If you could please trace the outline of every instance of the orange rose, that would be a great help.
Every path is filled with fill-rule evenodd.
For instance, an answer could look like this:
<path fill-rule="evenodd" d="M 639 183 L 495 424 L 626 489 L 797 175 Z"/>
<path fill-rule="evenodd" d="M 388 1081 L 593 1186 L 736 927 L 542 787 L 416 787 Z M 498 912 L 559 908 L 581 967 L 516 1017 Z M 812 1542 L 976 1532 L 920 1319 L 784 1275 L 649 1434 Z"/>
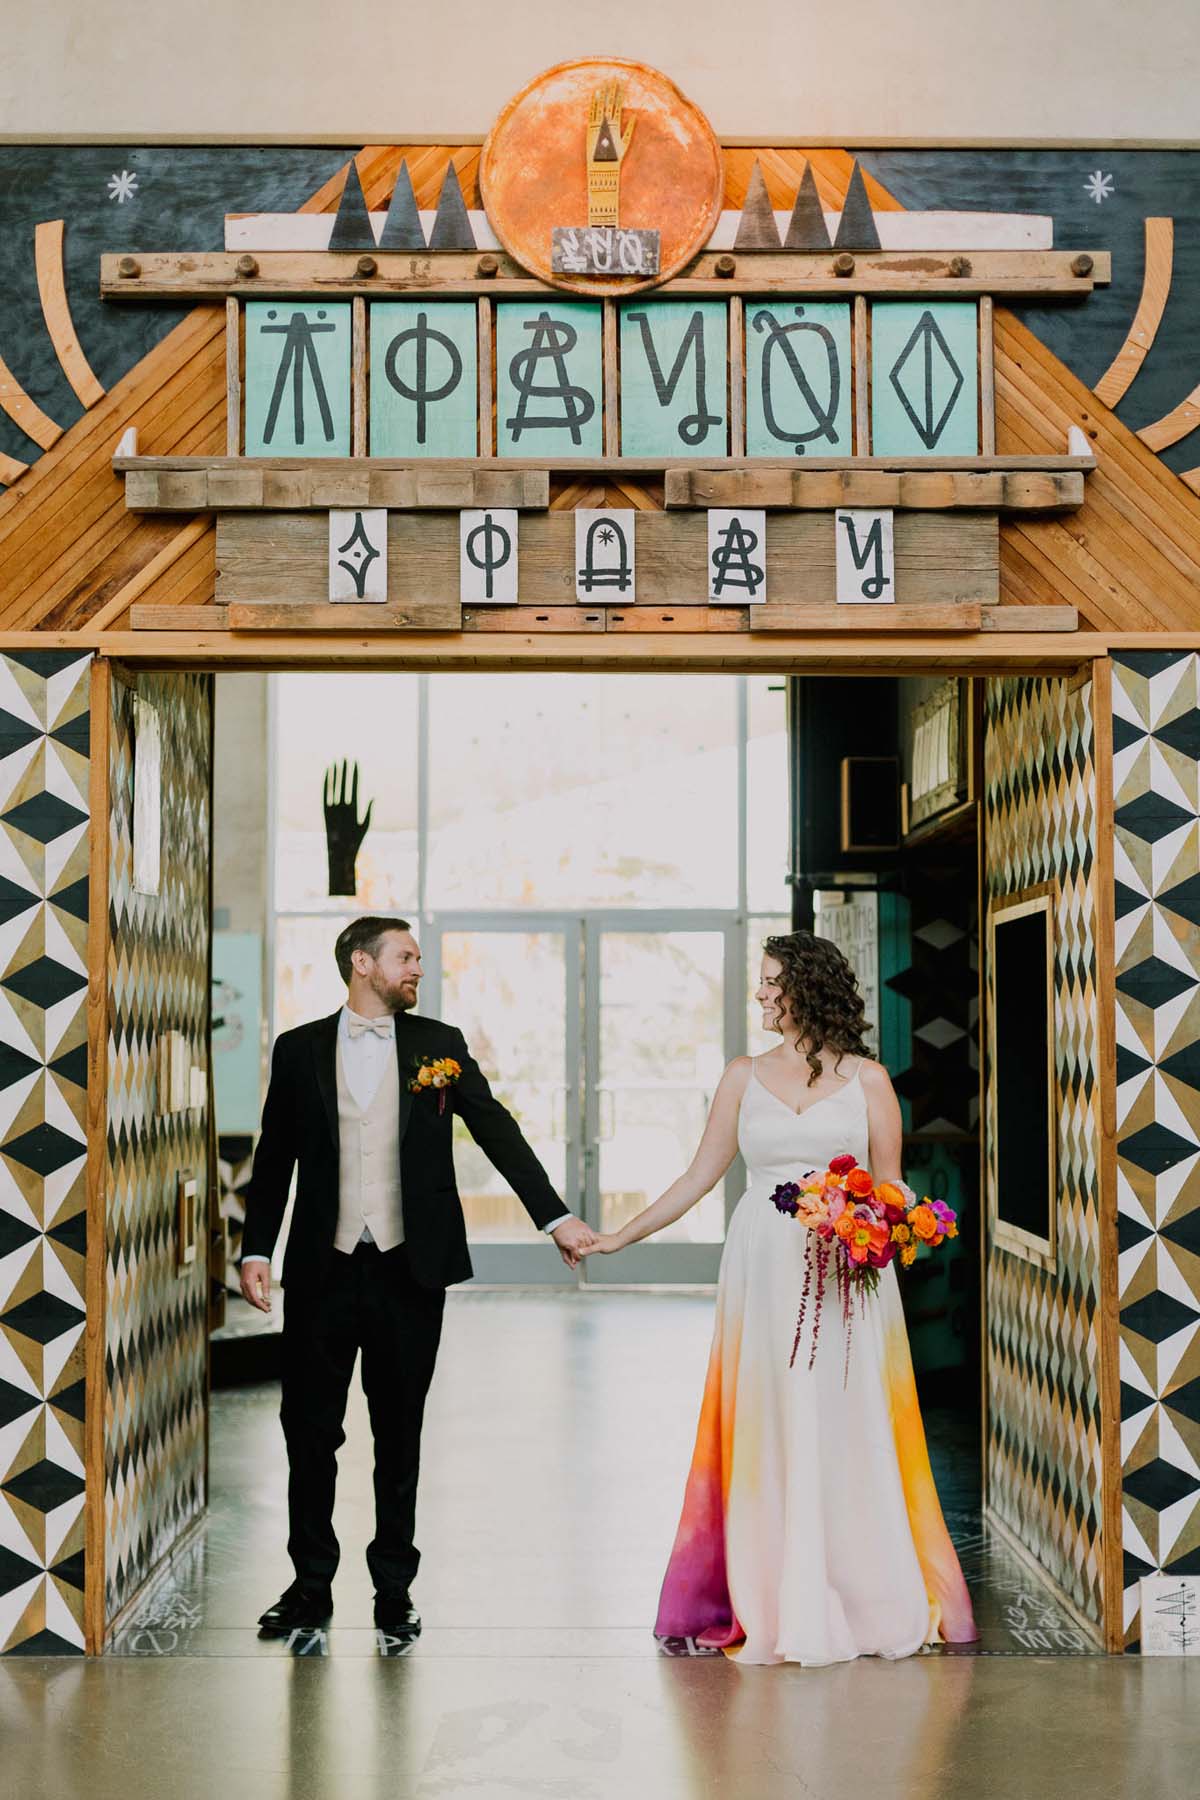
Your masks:
<path fill-rule="evenodd" d="M 903 1245 L 911 1241 L 912 1234 L 907 1224 L 898 1223 L 892 1226 L 891 1234 L 892 1240 Z"/>
<path fill-rule="evenodd" d="M 893 1206 L 905 1211 L 908 1203 L 908 1196 L 903 1188 L 894 1183 L 888 1182 L 882 1182 L 877 1185 L 876 1193 L 881 1204 Z"/>
<path fill-rule="evenodd" d="M 857 1199 L 862 1199 L 873 1192 L 873 1180 L 868 1170 L 857 1167 L 848 1172 L 845 1178 L 846 1191 Z"/>
<path fill-rule="evenodd" d="M 912 1209 L 908 1215 L 908 1223 L 918 1239 L 929 1242 L 939 1235 L 940 1223 L 930 1206 L 922 1202 Z"/>
<path fill-rule="evenodd" d="M 911 1243 L 901 1248 L 900 1255 L 902 1265 L 906 1267 L 911 1266 L 915 1259 L 917 1254 L 917 1245 Z"/>
<path fill-rule="evenodd" d="M 849 1241 L 857 1228 L 857 1221 L 851 1211 L 848 1209 L 839 1216 L 834 1226 L 835 1233 L 844 1241 Z"/>

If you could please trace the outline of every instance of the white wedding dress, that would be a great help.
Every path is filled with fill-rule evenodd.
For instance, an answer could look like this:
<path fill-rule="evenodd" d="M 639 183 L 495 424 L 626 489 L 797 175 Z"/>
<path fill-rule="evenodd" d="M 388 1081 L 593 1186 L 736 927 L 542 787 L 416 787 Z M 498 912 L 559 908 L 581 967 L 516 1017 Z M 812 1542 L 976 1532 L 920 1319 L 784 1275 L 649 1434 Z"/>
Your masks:
<path fill-rule="evenodd" d="M 882 1271 L 878 1293 L 853 1306 L 848 1366 L 845 1324 L 830 1265 L 813 1367 L 808 1366 L 816 1313 L 815 1269 L 796 1363 L 788 1367 L 813 1236 L 770 1202 L 774 1187 L 847 1152 L 869 1168 L 867 1110 L 858 1063 L 840 1090 L 796 1112 L 766 1086 L 753 1065 L 741 1105 L 738 1138 L 750 1182 L 731 1219 L 721 1267 L 714 1335 L 697 1439 L 677 1538 L 664 1583 L 656 1631 L 659 1638 L 693 1638 L 751 1663 L 828 1664 L 871 1653 L 902 1658 L 938 1637 L 967 1642 L 976 1636 L 965 1584 L 944 1524 L 929 1468 L 894 1265 Z"/>

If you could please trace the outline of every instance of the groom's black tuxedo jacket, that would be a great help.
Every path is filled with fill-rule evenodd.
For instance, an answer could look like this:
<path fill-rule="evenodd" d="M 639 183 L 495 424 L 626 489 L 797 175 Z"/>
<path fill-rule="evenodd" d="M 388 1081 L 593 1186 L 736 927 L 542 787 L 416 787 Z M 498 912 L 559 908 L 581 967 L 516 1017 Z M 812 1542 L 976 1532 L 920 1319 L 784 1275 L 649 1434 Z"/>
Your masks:
<path fill-rule="evenodd" d="M 460 1031 L 434 1019 L 399 1012 L 395 1018 L 398 1081 L 400 1085 L 400 1170 L 406 1250 L 413 1275 L 422 1286 L 439 1288 L 471 1278 L 472 1270 L 452 1157 L 452 1126 L 456 1112 L 540 1229 L 566 1211 L 513 1117 L 492 1094 Z M 332 1254 L 338 1214 L 339 1140 L 336 1065 L 340 1011 L 284 1033 L 276 1040 L 261 1133 L 246 1194 L 242 1255 L 271 1255 L 280 1228 L 294 1168 L 298 1165 L 297 1191 L 282 1277 L 295 1288 L 321 1281 Z M 462 1074 L 451 1088 L 412 1093 L 409 1086 L 420 1061 L 449 1056 L 460 1062 Z M 445 1108 L 439 1108 L 439 1091 L 446 1094 Z"/>

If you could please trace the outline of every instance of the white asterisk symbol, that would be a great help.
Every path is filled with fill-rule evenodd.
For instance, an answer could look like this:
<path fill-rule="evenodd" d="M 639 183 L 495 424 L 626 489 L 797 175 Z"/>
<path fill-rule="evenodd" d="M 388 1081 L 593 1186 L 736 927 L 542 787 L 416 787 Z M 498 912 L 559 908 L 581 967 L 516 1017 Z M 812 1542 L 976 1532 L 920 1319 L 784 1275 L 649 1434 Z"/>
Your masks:
<path fill-rule="evenodd" d="M 138 182 L 137 173 L 123 169 L 120 173 L 111 175 L 107 184 L 109 198 L 123 204 L 125 200 L 135 198 Z"/>
<path fill-rule="evenodd" d="M 1112 194 L 1114 186 L 1113 177 L 1098 169 L 1091 173 L 1084 185 L 1084 190 L 1098 205 Z"/>

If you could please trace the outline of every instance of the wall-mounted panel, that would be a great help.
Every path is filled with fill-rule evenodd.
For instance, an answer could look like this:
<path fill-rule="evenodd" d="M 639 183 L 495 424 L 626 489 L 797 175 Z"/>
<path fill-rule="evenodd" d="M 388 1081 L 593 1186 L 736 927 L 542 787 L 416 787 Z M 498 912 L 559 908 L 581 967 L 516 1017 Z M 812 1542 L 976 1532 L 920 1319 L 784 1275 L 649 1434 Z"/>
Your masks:
<path fill-rule="evenodd" d="M 725 456 L 728 452 L 728 306 L 721 300 L 650 300 L 623 304 L 620 314 L 621 454 L 633 456 Z"/>
<path fill-rule="evenodd" d="M 245 312 L 245 453 L 249 456 L 348 456 L 351 450 L 351 307 L 347 302 L 298 305 L 274 301 L 246 303 Z"/>
<path fill-rule="evenodd" d="M 978 315 L 974 302 L 937 302 L 879 301 L 871 306 L 871 451 L 876 455 L 933 456 L 975 456 L 979 448 L 978 407 Z"/>
<path fill-rule="evenodd" d="M 527 458 L 550 457 L 599 457 L 603 452 L 603 387 L 602 304 L 538 299 L 505 301 L 496 304 L 496 434 L 498 455 Z"/>
<path fill-rule="evenodd" d="M 370 308 L 370 454 L 385 457 L 475 457 L 478 447 L 478 330 L 476 305 L 469 301 L 374 303 Z"/>
<path fill-rule="evenodd" d="M 747 299 L 745 307 L 746 447 L 749 456 L 847 456 L 853 453 L 852 432 L 851 308 L 848 304 L 829 302 L 769 302 Z"/>

